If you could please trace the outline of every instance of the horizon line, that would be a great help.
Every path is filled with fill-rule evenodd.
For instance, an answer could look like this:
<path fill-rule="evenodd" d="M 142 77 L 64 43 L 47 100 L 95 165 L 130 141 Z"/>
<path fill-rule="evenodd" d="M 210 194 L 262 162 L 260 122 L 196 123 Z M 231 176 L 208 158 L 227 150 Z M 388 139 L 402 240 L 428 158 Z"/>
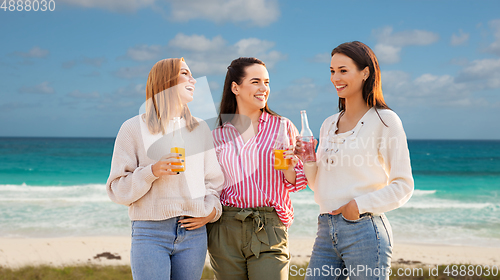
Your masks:
<path fill-rule="evenodd" d="M 44 139 L 116 139 L 116 136 L 111 137 L 109 136 L 0 136 L 0 139 L 4 138 L 23 138 Z M 406 140 L 411 141 L 500 141 L 500 139 L 489 139 L 467 138 L 469 139 L 463 138 L 450 139 L 440 138 L 431 139 L 429 138 L 415 138 L 411 139 L 409 138 Z"/>

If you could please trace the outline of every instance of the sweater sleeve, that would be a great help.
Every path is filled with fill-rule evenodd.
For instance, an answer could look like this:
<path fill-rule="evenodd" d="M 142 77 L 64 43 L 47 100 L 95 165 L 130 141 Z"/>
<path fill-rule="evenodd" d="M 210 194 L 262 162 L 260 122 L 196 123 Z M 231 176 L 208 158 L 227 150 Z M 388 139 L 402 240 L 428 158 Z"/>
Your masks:
<path fill-rule="evenodd" d="M 150 189 L 152 184 L 158 177 L 154 176 L 152 172 L 152 165 L 142 166 L 138 166 L 138 147 L 136 139 L 139 132 L 134 132 L 132 119 L 123 124 L 119 131 L 115 141 L 114 149 L 112 158 L 110 174 L 106 184 L 106 187 L 109 198 L 114 202 L 128 206 L 143 197 Z"/>
<path fill-rule="evenodd" d="M 370 212 L 373 213 L 384 213 L 395 209 L 406 203 L 410 198 L 413 192 L 414 187 L 414 183 L 411 170 L 410 159 L 406 136 L 400 119 L 394 112 L 389 111 L 381 116 L 388 127 L 384 127 L 381 141 L 379 145 L 379 156 L 388 176 L 388 185 L 378 190 L 359 196 L 355 198 L 360 213 Z"/>
<path fill-rule="evenodd" d="M 284 178 L 284 186 L 291 192 L 296 192 L 306 188 L 307 184 L 307 180 L 304 171 L 303 164 L 301 160 L 300 160 L 294 168 L 296 175 L 296 179 L 295 185 L 290 183 L 289 181 Z M 300 135 L 299 134 L 297 129 L 294 125 L 290 120 L 287 120 L 289 127 L 288 131 L 290 136 L 291 145 L 295 146 L 296 140 L 296 136 Z"/>
<path fill-rule="evenodd" d="M 209 128 L 205 123 L 203 123 L 204 127 L 205 135 L 204 165 L 205 171 L 205 185 L 206 189 L 205 200 L 205 207 L 207 212 L 211 213 L 213 208 L 217 209 L 216 210 L 216 214 L 213 220 L 209 222 L 214 222 L 218 220 L 222 213 L 222 206 L 220 200 L 220 195 L 222 191 L 224 180 L 224 174 L 223 174 L 217 159 L 214 147 L 213 138 Z"/>

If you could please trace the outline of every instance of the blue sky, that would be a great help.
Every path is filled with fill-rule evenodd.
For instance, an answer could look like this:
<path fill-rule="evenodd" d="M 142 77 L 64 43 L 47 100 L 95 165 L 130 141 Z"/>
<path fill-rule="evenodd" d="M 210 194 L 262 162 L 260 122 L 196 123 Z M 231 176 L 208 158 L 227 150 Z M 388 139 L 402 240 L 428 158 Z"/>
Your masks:
<path fill-rule="evenodd" d="M 282 1 L 270 0 L 161 1 L 151 0 L 55 0 L 56 8 L 53 12 L 13 12 L 0 10 L 1 39 L 0 50 L 0 136 L 107 137 L 114 137 L 125 120 L 137 114 L 145 98 L 144 88 L 148 73 L 156 61 L 170 57 L 184 56 L 195 77 L 206 77 L 215 103 L 219 103 L 226 68 L 233 59 L 242 56 L 254 56 L 263 60 L 268 66 L 271 82 L 270 107 L 293 121 L 300 131 L 300 110 L 307 110 L 311 128 L 316 136 L 323 119 L 337 112 L 337 95 L 329 79 L 329 54 L 334 47 L 346 41 L 359 40 L 370 46 L 375 52 L 381 64 L 384 95 L 388 104 L 401 118 L 409 139 L 500 139 L 500 1 Z"/>

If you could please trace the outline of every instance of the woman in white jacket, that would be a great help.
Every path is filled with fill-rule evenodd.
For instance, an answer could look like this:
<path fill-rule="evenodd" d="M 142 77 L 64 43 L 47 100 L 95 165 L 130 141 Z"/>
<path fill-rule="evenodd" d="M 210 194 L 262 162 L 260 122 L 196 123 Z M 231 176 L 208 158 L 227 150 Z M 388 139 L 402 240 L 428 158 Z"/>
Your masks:
<path fill-rule="evenodd" d="M 408 201 L 412 194 L 414 185 L 412 176 L 406 136 L 400 119 L 386 104 L 382 95 L 381 76 L 377 58 L 371 49 L 363 43 L 355 41 L 341 44 L 331 52 L 331 80 L 337 91 L 339 98 L 339 113 L 328 117 L 322 124 L 316 162 L 303 163 L 308 183 L 315 194 L 315 200 L 320 206 L 320 215 L 318 219 L 318 231 L 308 269 L 308 279 L 389 279 L 387 273 L 391 263 L 392 249 L 392 230 L 384 212 L 390 211 L 399 207 Z M 296 151 L 299 155 L 303 151 L 302 142 L 298 141 Z"/>

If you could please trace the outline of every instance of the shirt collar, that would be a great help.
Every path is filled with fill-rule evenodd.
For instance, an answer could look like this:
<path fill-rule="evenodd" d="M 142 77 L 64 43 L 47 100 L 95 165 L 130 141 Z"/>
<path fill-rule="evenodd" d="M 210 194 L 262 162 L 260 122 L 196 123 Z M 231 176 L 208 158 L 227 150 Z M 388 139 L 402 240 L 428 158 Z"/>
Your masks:
<path fill-rule="evenodd" d="M 259 119 L 259 122 L 267 122 L 270 118 L 270 114 L 268 113 L 264 110 L 263 111 Z"/>

